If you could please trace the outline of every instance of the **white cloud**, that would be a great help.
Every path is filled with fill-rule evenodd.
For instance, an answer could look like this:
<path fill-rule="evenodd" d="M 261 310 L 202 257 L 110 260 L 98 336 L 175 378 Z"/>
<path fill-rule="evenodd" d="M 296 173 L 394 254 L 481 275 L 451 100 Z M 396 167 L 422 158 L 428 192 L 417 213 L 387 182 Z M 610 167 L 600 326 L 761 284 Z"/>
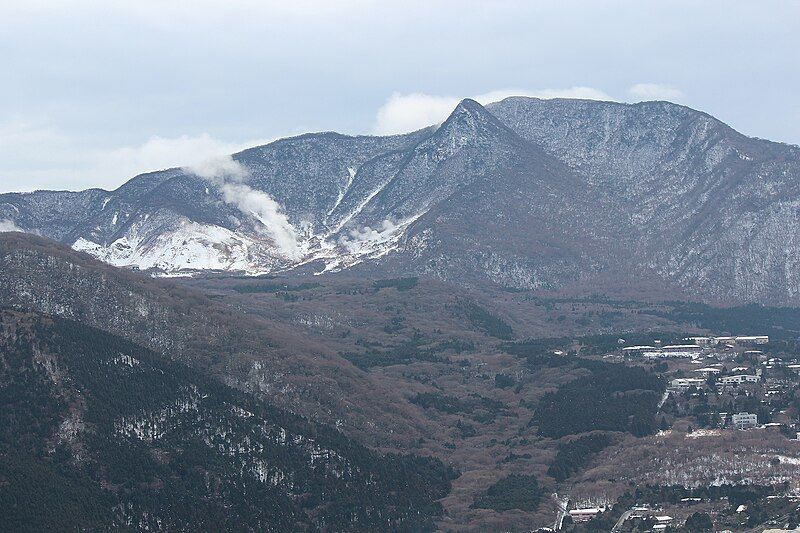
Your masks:
<path fill-rule="evenodd" d="M 437 96 L 418 93 L 406 94 L 394 93 L 378 111 L 374 130 L 375 134 L 384 135 L 409 132 L 440 122 L 445 119 L 458 102 L 459 98 L 451 97 Z"/>
<path fill-rule="evenodd" d="M 640 83 L 632 86 L 628 89 L 629 95 L 636 101 L 641 101 L 664 100 L 675 102 L 680 100 L 683 96 L 683 92 L 674 87 L 669 85 L 650 83 Z"/>
<path fill-rule="evenodd" d="M 266 193 L 252 188 L 244 183 L 249 176 L 248 169 L 227 155 L 208 159 L 185 169 L 209 181 L 219 188 L 223 195 L 225 202 L 235 206 L 244 213 L 253 217 L 261 223 L 265 232 L 271 236 L 276 246 L 285 257 L 296 261 L 302 257 L 303 251 L 299 241 L 298 234 L 283 211 L 282 206 Z"/>
<path fill-rule="evenodd" d="M 247 168 L 227 154 L 222 155 L 213 156 L 203 160 L 196 164 L 190 165 L 186 169 L 198 176 L 213 182 L 218 183 L 234 181 L 239 183 L 249 176 L 249 172 Z"/>
<path fill-rule="evenodd" d="M 98 140 L 70 135 L 51 126 L 45 122 L 29 121 L 12 121 L 0 125 L 0 191 L 29 191 L 45 188 L 78 190 L 91 187 L 115 188 L 137 174 L 166 168 L 195 165 L 212 158 L 237 152 L 245 148 L 268 143 L 275 139 L 255 139 L 239 143 L 227 142 L 213 137 L 206 133 L 193 136 L 164 137 L 154 136 L 139 145 L 97 148 Z"/>
<path fill-rule="evenodd" d="M 447 118 L 454 108 L 462 98 L 451 96 L 442 96 L 419 93 L 404 94 L 394 93 L 378 111 L 373 130 L 376 134 L 385 135 L 409 132 L 434 124 L 438 124 Z M 606 93 L 595 88 L 579 86 L 565 89 L 545 89 L 536 91 L 524 90 L 497 90 L 471 97 L 483 105 L 512 96 L 523 96 L 547 99 L 558 98 L 572 98 L 598 100 L 614 100 Z"/>
<path fill-rule="evenodd" d="M 95 163 L 95 170 L 127 179 L 138 173 L 178 166 L 192 166 L 214 158 L 234 153 L 248 147 L 264 143 L 269 141 L 251 141 L 244 143 L 231 143 L 212 138 L 209 134 L 204 133 L 198 136 L 184 135 L 176 138 L 152 137 L 139 146 L 117 148 L 92 154 Z"/>

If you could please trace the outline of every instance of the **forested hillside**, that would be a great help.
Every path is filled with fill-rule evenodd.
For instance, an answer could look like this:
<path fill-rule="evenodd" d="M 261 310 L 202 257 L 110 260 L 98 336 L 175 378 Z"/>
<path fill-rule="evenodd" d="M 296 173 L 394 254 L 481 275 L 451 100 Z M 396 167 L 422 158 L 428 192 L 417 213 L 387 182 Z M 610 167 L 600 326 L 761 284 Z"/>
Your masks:
<path fill-rule="evenodd" d="M 303 531 L 366 531 L 378 529 L 421 530 L 432 529 L 432 520 L 441 510 L 436 501 L 448 493 L 453 472 L 438 460 L 413 456 L 380 454 L 361 446 L 337 431 L 313 423 L 259 401 L 175 362 L 168 362 L 154 352 L 110 334 L 68 320 L 6 309 L 0 311 L 0 500 L 4 529 L 38 531 L 62 529 L 65 523 L 76 529 L 218 530 Z"/>

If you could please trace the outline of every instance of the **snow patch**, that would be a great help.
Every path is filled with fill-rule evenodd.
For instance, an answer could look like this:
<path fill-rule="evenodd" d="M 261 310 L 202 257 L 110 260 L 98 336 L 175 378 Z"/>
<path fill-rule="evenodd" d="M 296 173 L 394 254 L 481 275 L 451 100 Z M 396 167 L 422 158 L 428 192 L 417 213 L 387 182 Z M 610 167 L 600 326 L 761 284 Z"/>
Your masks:
<path fill-rule="evenodd" d="M 348 235 L 340 237 L 335 248 L 323 249 L 317 257 L 325 260 L 325 269 L 321 272 L 338 271 L 356 265 L 367 259 L 377 259 L 384 256 L 397 249 L 405 232 L 410 225 L 424 215 L 425 210 L 415 215 L 396 223 L 387 219 L 383 221 L 379 229 L 374 229 L 368 226 L 355 230 L 351 230 Z"/>
<path fill-rule="evenodd" d="M 352 185 L 354 179 L 356 174 L 356 170 L 351 167 L 347 167 L 348 175 L 348 180 L 345 186 L 339 190 L 337 198 L 334 204 L 331 208 L 326 214 L 326 220 L 336 209 L 340 205 L 346 194 Z"/>
<path fill-rule="evenodd" d="M 88 253 L 103 261 L 118 267 L 137 267 L 143 270 L 155 269 L 170 273 L 199 270 L 220 270 L 241 271 L 254 274 L 263 272 L 264 268 L 253 267 L 263 262 L 250 251 L 260 248 L 255 241 L 218 226 L 200 224 L 183 218 L 175 231 L 162 233 L 151 239 L 147 239 L 139 224 L 133 225 L 127 234 L 106 246 L 80 237 L 73 245 L 73 249 Z"/>
<path fill-rule="evenodd" d="M 722 435 L 722 431 L 718 429 L 698 429 L 686 434 L 686 438 L 690 438 L 695 439 L 693 438 L 712 437 L 718 437 Z"/>
<path fill-rule="evenodd" d="M 373 198 L 379 194 L 392 180 L 386 180 L 378 187 L 373 191 L 353 210 L 344 217 L 329 234 L 330 235 L 335 234 L 342 230 L 345 226 L 349 222 L 365 208 Z"/>

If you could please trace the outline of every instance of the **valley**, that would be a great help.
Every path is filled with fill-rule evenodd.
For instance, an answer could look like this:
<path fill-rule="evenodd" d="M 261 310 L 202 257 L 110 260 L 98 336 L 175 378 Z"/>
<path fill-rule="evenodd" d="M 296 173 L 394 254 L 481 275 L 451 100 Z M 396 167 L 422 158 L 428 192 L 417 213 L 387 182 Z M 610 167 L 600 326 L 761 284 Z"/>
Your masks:
<path fill-rule="evenodd" d="M 769 348 L 789 366 L 799 356 L 794 342 L 800 309 L 751 306 L 721 308 L 705 304 L 654 299 L 630 300 L 525 291 L 477 290 L 423 277 L 369 278 L 342 273 L 323 276 L 283 275 L 244 277 L 214 275 L 161 280 L 109 267 L 87 256 L 37 237 L 6 233 L 0 239 L 3 271 L 0 292 L 6 305 L 84 323 L 141 344 L 186 367 L 178 375 L 199 372 L 254 399 L 300 415 L 381 453 L 433 458 L 452 471 L 451 488 L 435 497 L 442 509 L 431 516 L 440 531 L 499 529 L 522 530 L 551 525 L 558 515 L 558 501 L 568 498 L 570 509 L 613 505 L 631 486 L 656 481 L 665 486 L 705 486 L 710 472 L 734 482 L 782 487 L 800 453 L 793 441 L 773 429 L 734 430 L 714 428 L 726 420 L 695 408 L 696 401 L 674 392 L 665 403 L 661 397 L 674 380 L 716 361 L 706 357 L 701 365 L 687 365 L 687 358 L 646 358 L 622 348 L 722 334 L 769 334 Z M 790 433 L 797 421 L 795 392 L 800 381 L 789 371 L 782 398 L 764 396 L 760 407 Z M 726 455 L 742 466 L 725 474 Z M 782 466 L 763 468 L 775 456 L 783 457 Z M 515 495 L 508 479 L 530 493 Z M 124 297 L 111 300 L 92 286 Z M 493 504 L 484 495 L 498 483 Z M 663 457 L 663 448 L 677 450 L 671 458 Z M 741 365 L 722 362 L 729 370 Z M 111 307 L 104 314 L 100 302 Z"/>

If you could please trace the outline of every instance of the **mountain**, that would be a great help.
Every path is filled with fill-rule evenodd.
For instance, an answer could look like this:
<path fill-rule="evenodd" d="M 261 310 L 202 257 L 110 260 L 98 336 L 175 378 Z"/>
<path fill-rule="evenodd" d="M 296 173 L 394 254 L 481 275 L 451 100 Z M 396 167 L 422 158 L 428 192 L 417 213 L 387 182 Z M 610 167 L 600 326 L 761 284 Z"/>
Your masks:
<path fill-rule="evenodd" d="M 381 455 L 354 442 L 338 432 L 277 409 L 129 341 L 71 320 L 0 308 L 0 498 L 4 530 L 27 531 L 69 529 L 322 531 L 433 530 L 433 520 L 442 510 L 436 500 L 448 493 L 453 472 L 437 460 L 405 455 Z"/>
<path fill-rule="evenodd" d="M 621 210 L 617 215 L 628 220 L 636 231 L 635 252 L 640 265 L 677 284 L 712 299 L 768 302 L 797 300 L 800 283 L 797 270 L 800 188 L 800 147 L 746 137 L 708 114 L 665 102 L 649 102 L 632 105 L 603 102 L 509 98 L 488 108 L 523 137 L 544 147 L 616 201 Z"/>
<path fill-rule="evenodd" d="M 404 401 L 400 391 L 376 382 L 338 355 L 329 341 L 310 337 L 298 318 L 279 320 L 238 309 L 196 290 L 106 265 L 85 254 L 40 237 L 15 233 L 2 233 L 0 239 L 0 300 L 4 306 L 73 320 L 121 337 L 206 374 L 216 376 L 229 385 L 316 421 L 326 423 L 375 446 L 405 446 L 431 431 L 420 420 L 417 408 Z M 375 419 L 397 431 L 375 431 Z"/>
<path fill-rule="evenodd" d="M 508 293 L 506 302 L 473 299 L 473 293 L 431 278 L 370 279 L 336 274 L 311 282 L 305 277 L 207 277 L 195 280 L 163 280 L 116 268 L 50 240 L 20 233 L 0 234 L 0 332 L 0 458 L 0 507 L 12 509 L 13 529 L 47 530 L 59 522 L 90 530 L 124 526 L 145 529 L 205 529 L 344 530 L 363 522 L 367 530 L 420 530 L 433 519 L 456 531 L 473 522 L 478 530 L 495 530 L 510 518 L 469 507 L 500 475 L 511 470 L 540 474 L 542 454 L 528 428 L 538 392 L 552 389 L 571 375 L 563 368 L 549 370 L 530 365 L 525 356 L 506 355 L 501 347 L 510 339 L 534 331 L 565 334 L 585 329 L 586 312 L 603 315 L 601 327 L 630 327 L 631 321 L 649 327 L 678 327 L 639 306 L 607 312 L 607 304 L 543 303 L 529 300 L 526 293 Z M 314 448 L 297 447 L 276 456 L 274 442 L 259 438 L 260 425 L 276 423 L 290 434 L 310 438 L 336 453 L 359 467 L 358 476 L 344 481 L 325 479 L 327 459 L 315 459 Z M 550 522 L 548 505 L 512 517 L 515 525 Z M 305 485 L 272 487 L 275 471 L 304 480 Z M 381 499 L 372 494 L 372 474 L 378 476 Z M 399 491 L 384 485 L 385 475 L 399 484 Z M 515 380 L 515 387 L 496 385 L 503 378 Z M 451 470 L 469 473 L 450 482 Z M 403 485 L 420 494 L 413 502 Z M 350 508 L 338 495 L 352 497 Z M 368 520 L 387 520 L 384 527 Z"/>
<path fill-rule="evenodd" d="M 444 123 L 411 134 L 383 137 L 350 137 L 331 133 L 313 134 L 277 141 L 197 168 L 168 170 L 137 176 L 115 191 L 52 192 L 0 195 L 0 219 L 59 241 L 110 263 L 169 275 L 216 271 L 258 274 L 289 271 L 321 273 L 352 269 L 382 276 L 426 275 L 467 286 L 561 291 L 579 288 L 611 293 L 629 290 L 632 282 L 655 287 L 665 295 L 689 295 L 711 302 L 796 302 L 800 294 L 799 252 L 800 148 L 743 136 L 707 114 L 667 102 L 630 104 L 562 99 L 548 100 L 514 97 L 484 107 L 471 100 L 463 100 Z"/>
<path fill-rule="evenodd" d="M 598 480 L 607 492 L 625 488 L 617 473 L 595 477 L 578 489 L 547 474 L 558 463 L 562 446 L 589 432 L 609 432 L 611 456 L 638 444 L 659 457 L 664 445 L 634 436 L 651 432 L 663 417 L 653 417 L 665 366 L 660 361 L 622 366 L 605 357 L 626 344 L 673 343 L 698 333 L 770 334 L 772 355 L 796 349 L 798 314 L 797 308 L 714 307 L 703 304 L 557 295 L 521 290 L 473 289 L 429 277 L 375 278 L 354 269 L 311 278 L 298 270 L 269 276 L 224 275 L 161 279 L 111 266 L 54 241 L 24 233 L 2 233 L 0 241 L 0 507 L 11 529 L 49 530 L 62 523 L 76 528 L 338 530 L 420 530 L 434 525 L 442 531 L 525 531 L 554 522 L 557 507 L 544 494 L 594 494 Z M 527 479 L 520 495 L 502 480 L 513 475 Z M 358 468 L 352 477 L 337 478 L 342 462 Z M 679 453 L 695 450 L 697 440 L 686 439 Z M 558 190 L 569 183 L 551 184 L 542 170 L 542 185 Z M 278 426 L 296 438 L 284 443 Z M 614 466 L 622 473 L 636 461 Z M 540 153 L 533 162 L 554 160 Z M 772 467 L 769 476 L 784 475 Z"/>

